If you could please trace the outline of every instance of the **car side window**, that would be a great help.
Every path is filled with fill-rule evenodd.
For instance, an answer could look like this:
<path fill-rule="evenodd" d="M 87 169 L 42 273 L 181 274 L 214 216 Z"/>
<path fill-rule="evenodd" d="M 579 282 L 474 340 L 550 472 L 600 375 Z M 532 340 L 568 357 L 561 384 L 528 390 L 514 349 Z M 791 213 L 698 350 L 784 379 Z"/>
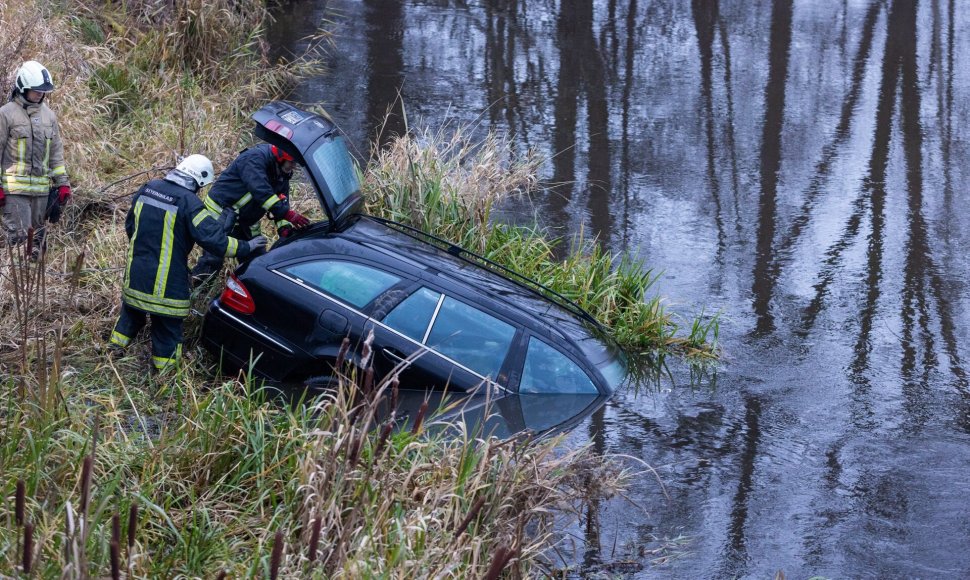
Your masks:
<path fill-rule="evenodd" d="M 577 394 L 595 394 L 599 391 L 587 374 L 575 363 L 565 355 L 546 343 L 534 337 L 530 338 L 518 393 Z"/>
<path fill-rule="evenodd" d="M 340 260 L 317 260 L 292 265 L 281 269 L 286 273 L 317 289 L 360 308 L 371 302 L 374 298 L 399 282 L 401 278 L 373 267 L 358 263 Z"/>
<path fill-rule="evenodd" d="M 440 298 L 441 294 L 426 288 L 420 288 L 400 303 L 384 318 L 383 323 L 393 329 L 418 342 L 422 342 Z"/>
<path fill-rule="evenodd" d="M 435 320 L 427 342 L 428 346 L 456 361 L 483 376 L 496 377 L 507 355 L 516 331 L 515 327 L 477 309 L 452 298 L 446 297 Z"/>

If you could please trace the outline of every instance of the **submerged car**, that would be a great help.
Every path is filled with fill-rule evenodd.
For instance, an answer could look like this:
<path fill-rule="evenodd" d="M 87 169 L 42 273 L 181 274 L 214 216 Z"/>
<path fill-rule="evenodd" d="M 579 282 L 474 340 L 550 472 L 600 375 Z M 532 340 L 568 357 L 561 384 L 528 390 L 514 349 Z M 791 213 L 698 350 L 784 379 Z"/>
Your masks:
<path fill-rule="evenodd" d="M 531 414 L 541 407 L 532 394 L 572 394 L 593 404 L 612 393 L 625 378 L 624 354 L 609 340 L 596 320 L 579 306 L 547 288 L 457 246 L 407 226 L 363 214 L 357 168 L 334 124 L 324 117 L 275 101 L 254 114 L 256 136 L 289 152 L 303 168 L 329 218 L 279 241 L 269 252 L 239 266 L 229 278 L 222 293 L 207 309 L 202 334 L 203 342 L 225 369 L 241 369 L 274 384 L 326 388 L 333 380 L 334 366 L 346 337 L 352 347 L 348 358 L 360 358 L 363 343 L 368 339 L 376 378 L 397 374 L 401 389 L 461 394 L 526 395 Z"/>

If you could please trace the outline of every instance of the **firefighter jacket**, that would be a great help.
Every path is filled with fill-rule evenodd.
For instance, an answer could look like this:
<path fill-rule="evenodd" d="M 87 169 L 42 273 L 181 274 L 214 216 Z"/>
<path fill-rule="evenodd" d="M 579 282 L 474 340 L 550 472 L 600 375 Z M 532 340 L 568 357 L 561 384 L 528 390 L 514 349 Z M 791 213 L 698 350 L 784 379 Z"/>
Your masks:
<path fill-rule="evenodd" d="M 227 237 L 216 216 L 206 209 L 195 193 L 195 185 L 191 178 L 177 171 L 172 171 L 162 180 L 153 180 L 144 185 L 134 196 L 125 224 L 129 245 L 122 298 L 125 304 L 146 312 L 175 317 L 187 317 L 190 307 L 190 275 L 188 267 L 188 257 L 196 242 L 208 252 L 227 257 L 244 257 L 250 252 L 248 244 L 239 244 L 235 238 Z"/>
<path fill-rule="evenodd" d="M 275 220 L 281 220 L 289 210 L 288 196 L 289 188 L 289 176 L 284 173 L 273 155 L 269 144 L 260 144 L 243 151 L 221 174 L 211 188 L 205 202 L 206 207 L 211 211 L 218 214 L 225 208 L 232 209 L 236 215 L 235 223 L 245 226 L 256 224 L 267 213 Z"/>
<path fill-rule="evenodd" d="M 0 108 L 0 138 L 3 148 L 0 152 L 0 185 L 7 193 L 24 195 L 47 196 L 51 187 L 69 184 L 64 164 L 63 148 L 56 116 L 45 103 L 30 103 L 18 92 Z"/>

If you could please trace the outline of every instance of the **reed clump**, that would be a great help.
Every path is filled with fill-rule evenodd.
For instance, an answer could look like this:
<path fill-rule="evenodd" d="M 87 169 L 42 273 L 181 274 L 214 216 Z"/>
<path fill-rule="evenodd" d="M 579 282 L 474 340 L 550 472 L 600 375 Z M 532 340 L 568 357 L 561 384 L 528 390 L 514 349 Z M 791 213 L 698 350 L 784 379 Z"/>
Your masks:
<path fill-rule="evenodd" d="M 408 224 L 457 243 L 518 272 L 575 301 L 604 324 L 619 343 L 633 355 L 660 357 L 675 353 L 701 368 L 719 359 L 718 318 L 701 315 L 685 320 L 670 312 L 659 295 L 649 295 L 656 276 L 636 257 L 612 255 L 594 240 L 581 238 L 568 242 L 563 239 L 552 239 L 536 226 L 528 227 L 493 223 L 492 212 L 506 198 L 531 192 L 538 184 L 536 178 L 541 160 L 532 155 L 516 156 L 510 143 L 491 134 L 482 140 L 473 139 L 467 127 L 453 127 L 446 130 L 410 132 L 375 154 L 363 177 L 370 213 Z"/>

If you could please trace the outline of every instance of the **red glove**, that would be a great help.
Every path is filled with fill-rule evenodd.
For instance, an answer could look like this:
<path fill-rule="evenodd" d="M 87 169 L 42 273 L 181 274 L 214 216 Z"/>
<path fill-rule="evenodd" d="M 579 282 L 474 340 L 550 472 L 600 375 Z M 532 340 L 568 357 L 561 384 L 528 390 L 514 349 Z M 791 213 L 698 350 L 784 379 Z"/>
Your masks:
<path fill-rule="evenodd" d="M 288 210 L 283 219 L 289 222 L 298 229 L 300 229 L 310 225 L 310 221 L 304 216 L 292 210 Z"/>
<path fill-rule="evenodd" d="M 58 201 L 62 206 L 66 204 L 72 193 L 71 187 L 68 185 L 63 185 L 58 188 Z"/>
<path fill-rule="evenodd" d="M 2 187 L 0 187 L 0 208 L 4 207 L 6 203 L 6 200 L 5 193 Z"/>

